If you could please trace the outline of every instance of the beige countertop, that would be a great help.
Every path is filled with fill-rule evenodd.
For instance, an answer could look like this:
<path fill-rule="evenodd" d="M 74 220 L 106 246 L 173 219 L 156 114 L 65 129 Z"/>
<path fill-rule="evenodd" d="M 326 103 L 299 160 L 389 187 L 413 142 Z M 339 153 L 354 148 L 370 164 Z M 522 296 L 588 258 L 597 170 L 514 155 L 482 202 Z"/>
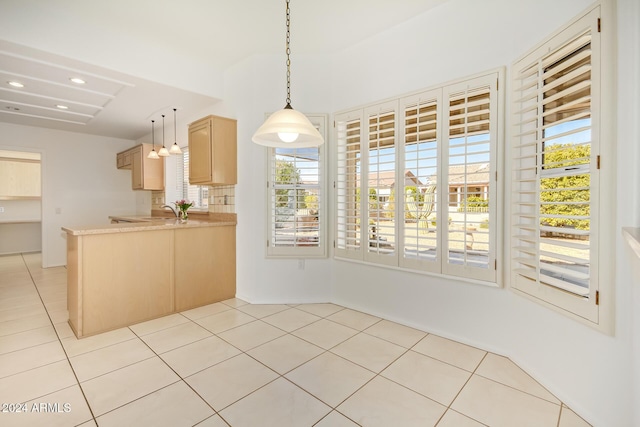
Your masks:
<path fill-rule="evenodd" d="M 187 222 L 181 222 L 175 218 L 159 217 L 148 215 L 129 215 L 109 216 L 109 219 L 123 222 L 92 226 L 62 227 L 62 230 L 71 235 L 77 236 L 82 235 L 104 234 L 115 233 L 145 231 L 185 228 L 210 227 L 237 225 L 236 214 L 215 214 L 191 215 Z"/>

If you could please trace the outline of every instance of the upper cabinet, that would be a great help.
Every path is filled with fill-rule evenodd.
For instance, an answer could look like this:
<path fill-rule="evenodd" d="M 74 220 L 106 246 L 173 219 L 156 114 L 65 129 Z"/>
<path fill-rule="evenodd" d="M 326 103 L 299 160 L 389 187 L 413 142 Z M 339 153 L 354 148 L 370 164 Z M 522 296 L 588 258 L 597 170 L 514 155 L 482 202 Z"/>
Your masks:
<path fill-rule="evenodd" d="M 164 190 L 164 161 L 162 158 L 158 159 L 148 159 L 147 157 L 153 148 L 151 144 L 141 144 L 117 154 L 117 169 L 130 169 L 132 172 L 132 188 L 135 190 Z"/>
<path fill-rule="evenodd" d="M 189 124 L 189 183 L 196 185 L 232 185 L 237 183 L 237 127 L 236 120 L 211 115 Z"/>
<path fill-rule="evenodd" d="M 40 159 L 9 157 L 3 156 L 3 152 L 0 151 L 0 200 L 15 199 L 40 199 L 40 182 L 41 176 L 40 163 Z"/>

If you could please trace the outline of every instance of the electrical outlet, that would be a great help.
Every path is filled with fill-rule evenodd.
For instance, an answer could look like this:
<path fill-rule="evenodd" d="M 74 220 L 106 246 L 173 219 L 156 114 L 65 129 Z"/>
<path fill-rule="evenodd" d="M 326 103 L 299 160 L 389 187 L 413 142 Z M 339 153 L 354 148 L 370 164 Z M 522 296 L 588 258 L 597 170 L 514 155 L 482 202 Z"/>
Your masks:
<path fill-rule="evenodd" d="M 4 213 L 5 212 L 5 208 L 4 207 L 0 207 L 0 213 Z"/>
<path fill-rule="evenodd" d="M 303 270 L 305 269 L 305 259 L 299 259 L 298 262 L 298 269 Z"/>

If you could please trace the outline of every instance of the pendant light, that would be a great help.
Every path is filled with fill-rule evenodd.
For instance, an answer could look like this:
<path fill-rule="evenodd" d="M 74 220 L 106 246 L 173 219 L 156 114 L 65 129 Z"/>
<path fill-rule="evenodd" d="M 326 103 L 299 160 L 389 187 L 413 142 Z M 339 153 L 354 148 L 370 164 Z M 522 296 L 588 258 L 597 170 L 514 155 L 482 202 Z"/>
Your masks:
<path fill-rule="evenodd" d="M 152 146 L 153 146 L 152 150 L 148 155 L 147 157 L 150 159 L 159 159 L 158 153 L 155 151 L 155 147 L 154 128 L 154 120 L 151 120 L 152 124 Z"/>
<path fill-rule="evenodd" d="M 164 121 L 165 115 L 162 115 L 162 121 L 163 139 L 163 143 L 162 148 L 158 151 L 158 156 L 162 157 L 166 157 L 170 155 L 168 150 L 165 147 L 165 119 Z"/>
<path fill-rule="evenodd" d="M 324 140 L 320 133 L 304 114 L 294 110 L 291 106 L 290 91 L 290 8 L 289 6 L 290 0 L 286 0 L 286 39 L 287 93 L 286 104 L 284 108 L 270 115 L 254 134 L 252 138 L 253 142 L 260 145 L 271 147 L 297 148 L 314 147 L 324 144 Z"/>
<path fill-rule="evenodd" d="M 177 143 L 176 130 L 177 123 L 176 118 L 176 110 L 175 108 L 173 109 L 174 115 L 174 143 L 169 151 L 172 154 L 182 154 L 182 150 L 180 148 Z"/>

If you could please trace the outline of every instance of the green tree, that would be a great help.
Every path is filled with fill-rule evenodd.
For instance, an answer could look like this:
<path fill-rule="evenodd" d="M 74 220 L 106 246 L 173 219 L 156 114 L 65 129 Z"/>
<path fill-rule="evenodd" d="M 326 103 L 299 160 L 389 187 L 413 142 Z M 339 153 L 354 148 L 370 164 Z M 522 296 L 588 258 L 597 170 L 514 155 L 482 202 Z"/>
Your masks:
<path fill-rule="evenodd" d="M 542 178 L 540 186 L 541 214 L 540 224 L 555 227 L 573 227 L 577 229 L 589 230 L 589 220 L 545 217 L 544 215 L 577 216 L 590 216 L 590 189 L 590 176 L 589 173 L 549 178 Z M 563 168 L 590 163 L 590 145 L 560 144 L 545 150 L 544 164 L 556 168 Z"/>
<path fill-rule="evenodd" d="M 294 166 L 293 162 L 282 160 L 276 160 L 276 171 L 275 182 L 276 186 L 275 195 L 276 195 L 275 206 L 281 208 L 288 207 L 289 203 L 289 199 L 292 190 L 300 180 L 300 171 Z M 305 198 L 305 191 L 302 189 L 295 189 L 295 209 L 301 209 L 306 207 Z M 281 188 L 283 187 L 290 187 L 288 188 Z"/>

